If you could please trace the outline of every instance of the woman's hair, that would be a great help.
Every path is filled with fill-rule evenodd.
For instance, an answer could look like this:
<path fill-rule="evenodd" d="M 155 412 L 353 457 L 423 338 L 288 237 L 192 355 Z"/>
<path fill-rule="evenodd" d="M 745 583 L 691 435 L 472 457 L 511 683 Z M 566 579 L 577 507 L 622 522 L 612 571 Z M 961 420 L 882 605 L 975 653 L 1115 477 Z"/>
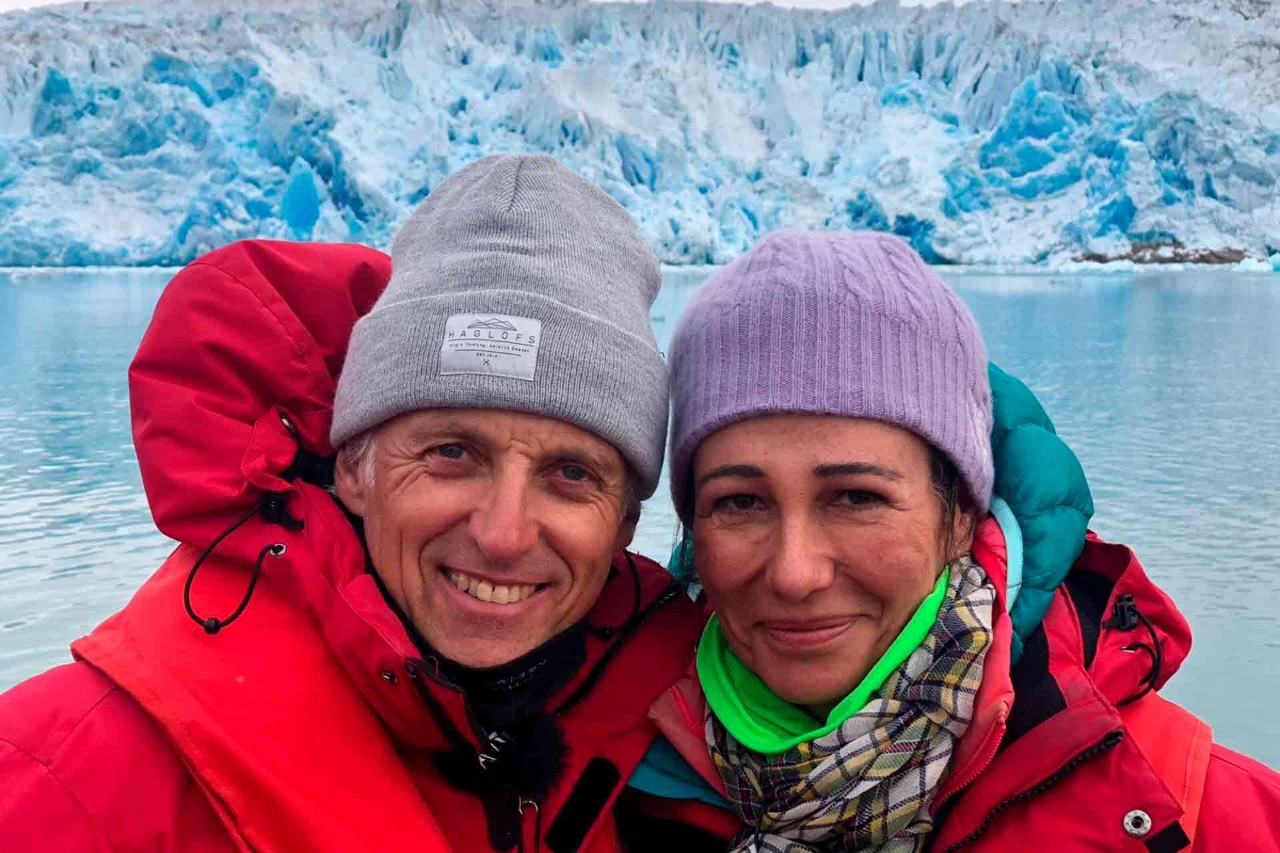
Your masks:
<path fill-rule="evenodd" d="M 958 514 L 965 513 L 970 515 L 969 536 L 975 532 L 979 517 L 977 502 L 972 496 L 956 466 L 944 452 L 930 444 L 930 476 L 932 488 L 942 504 L 942 533 L 944 545 L 944 556 L 947 563 L 961 555 L 954 553 L 956 542 L 955 520 Z"/>

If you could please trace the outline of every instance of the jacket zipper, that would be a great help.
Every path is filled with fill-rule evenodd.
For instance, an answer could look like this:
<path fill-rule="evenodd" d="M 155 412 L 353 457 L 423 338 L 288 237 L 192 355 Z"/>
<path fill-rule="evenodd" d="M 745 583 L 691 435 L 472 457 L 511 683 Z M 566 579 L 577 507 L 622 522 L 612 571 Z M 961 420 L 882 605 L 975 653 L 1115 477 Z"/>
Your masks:
<path fill-rule="evenodd" d="M 1011 807 L 1040 795 L 1051 788 L 1082 764 L 1104 753 L 1115 746 L 1122 740 L 1123 734 L 1119 731 L 1114 731 L 1107 734 L 1101 741 L 1077 755 L 1056 772 L 1031 788 L 1000 803 L 989 812 L 980 826 L 967 836 L 956 843 L 946 848 L 942 853 L 952 853 L 972 843 L 986 831 L 998 814 Z"/>
<path fill-rule="evenodd" d="M 996 724 L 1000 729 L 1000 734 L 987 749 L 980 764 L 964 778 L 962 783 L 957 784 L 951 779 L 945 787 L 945 795 L 938 800 L 936 805 L 941 806 L 956 796 L 975 780 L 981 776 L 991 764 L 998 752 L 1004 737 L 1004 730 L 1008 717 L 1008 711 L 1007 707 L 999 713 Z"/>
<path fill-rule="evenodd" d="M 541 841 L 541 820 L 540 805 L 537 801 L 521 799 L 518 804 L 519 830 L 518 853 L 540 853 L 542 848 Z M 531 811 L 533 812 L 532 839 L 532 847 L 528 847 L 525 842 L 527 829 L 530 821 L 525 816 Z"/>

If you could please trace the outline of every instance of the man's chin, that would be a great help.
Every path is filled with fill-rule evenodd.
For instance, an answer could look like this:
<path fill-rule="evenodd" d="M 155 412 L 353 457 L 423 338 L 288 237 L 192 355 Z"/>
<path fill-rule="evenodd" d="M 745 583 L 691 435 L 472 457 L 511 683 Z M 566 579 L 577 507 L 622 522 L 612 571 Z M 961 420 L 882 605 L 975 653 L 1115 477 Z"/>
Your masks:
<path fill-rule="evenodd" d="M 446 610 L 451 616 L 443 620 L 431 618 L 414 621 L 429 647 L 451 662 L 469 668 L 484 669 L 502 666 L 516 660 L 534 650 L 549 637 L 549 632 L 536 619 L 491 619 L 477 614 Z M 440 613 L 444 608 L 434 601 L 431 612 Z"/>
<path fill-rule="evenodd" d="M 456 664 L 473 669 L 490 669 L 506 665 L 526 655 L 538 647 L 525 640 L 521 642 L 484 641 L 461 643 L 456 642 L 432 645 L 446 658 Z"/>

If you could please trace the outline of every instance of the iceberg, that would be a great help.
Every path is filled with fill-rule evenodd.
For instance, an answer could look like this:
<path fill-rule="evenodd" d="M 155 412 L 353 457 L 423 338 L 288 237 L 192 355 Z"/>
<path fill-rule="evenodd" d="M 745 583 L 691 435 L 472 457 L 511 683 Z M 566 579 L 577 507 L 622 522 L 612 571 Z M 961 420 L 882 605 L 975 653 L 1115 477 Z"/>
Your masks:
<path fill-rule="evenodd" d="M 252 236 L 387 244 L 399 223 L 451 171 L 490 152 L 548 152 L 597 183 L 632 213 L 665 264 L 723 264 L 774 228 L 872 228 L 899 233 L 933 263 L 1022 265 L 1127 259 L 1263 261 L 1280 251 L 1280 6 L 1264 0 L 1027 2 L 902 7 L 887 0 L 830 12 L 714 3 L 596 3 L 579 0 L 357 0 L 328 8 L 295 0 L 146 0 L 122 3 L 77 3 L 0 17 L 0 265 L 178 265 L 231 240 Z"/>

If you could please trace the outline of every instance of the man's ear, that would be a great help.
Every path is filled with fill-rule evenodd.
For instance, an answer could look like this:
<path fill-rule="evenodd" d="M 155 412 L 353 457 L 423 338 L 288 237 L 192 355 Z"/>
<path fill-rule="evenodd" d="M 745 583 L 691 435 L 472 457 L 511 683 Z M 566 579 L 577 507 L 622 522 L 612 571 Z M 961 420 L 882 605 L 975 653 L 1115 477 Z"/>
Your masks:
<path fill-rule="evenodd" d="M 618 532 L 614 552 L 623 551 L 627 549 L 633 541 L 637 526 L 638 518 L 624 518 Z"/>
<path fill-rule="evenodd" d="M 335 468 L 335 493 L 347 510 L 355 515 L 363 517 L 365 513 L 368 485 L 364 472 L 360 470 L 363 466 L 344 453 L 339 453 Z"/>

